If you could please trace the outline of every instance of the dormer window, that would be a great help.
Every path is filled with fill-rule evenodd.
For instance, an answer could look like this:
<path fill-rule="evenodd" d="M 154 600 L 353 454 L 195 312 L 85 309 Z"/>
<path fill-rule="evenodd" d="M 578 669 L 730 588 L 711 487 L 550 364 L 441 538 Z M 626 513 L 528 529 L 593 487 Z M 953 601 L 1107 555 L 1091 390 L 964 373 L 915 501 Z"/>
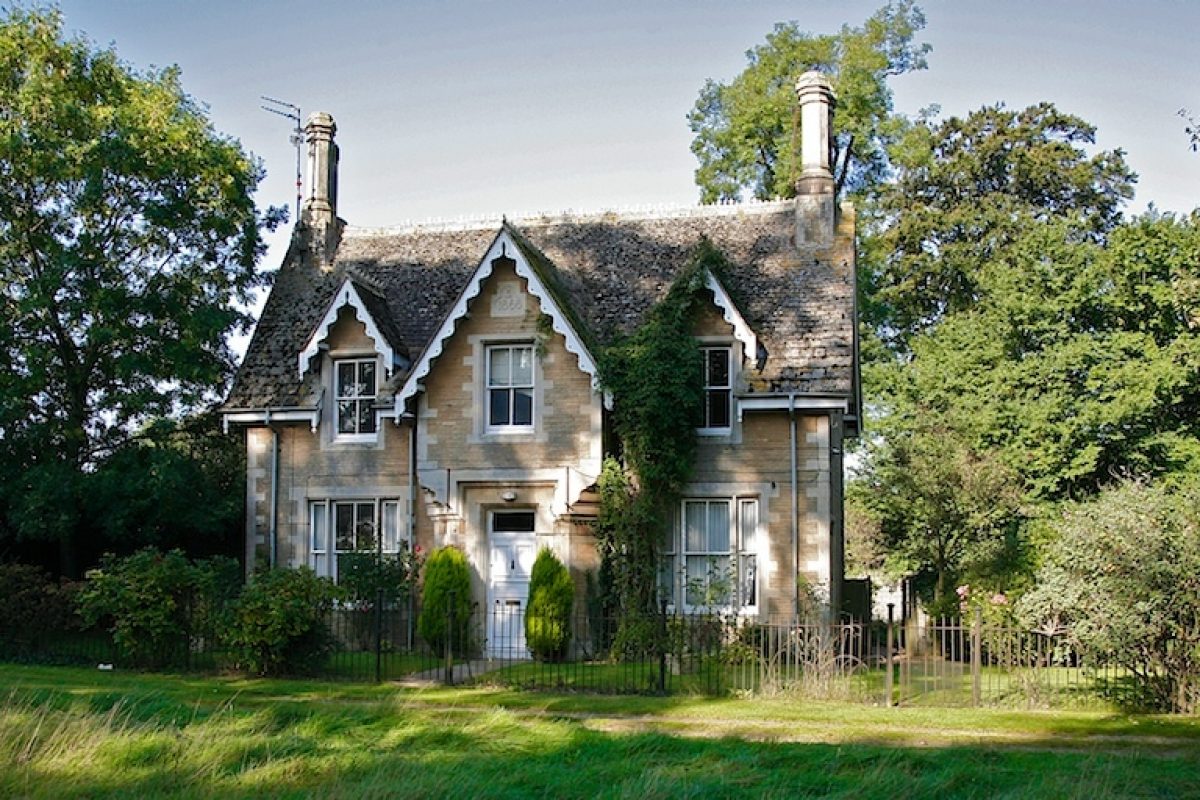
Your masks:
<path fill-rule="evenodd" d="M 377 363 L 375 358 L 358 359 L 339 359 L 334 362 L 335 382 L 335 395 L 337 415 L 337 437 L 342 438 L 373 438 L 376 433 L 376 421 L 373 406 L 377 392 Z"/>
<path fill-rule="evenodd" d="M 534 356 L 532 344 L 506 344 L 488 346 L 486 352 L 487 367 L 486 382 L 488 407 L 487 428 L 494 431 L 525 430 L 533 428 L 534 400 Z"/>
<path fill-rule="evenodd" d="M 704 414 L 701 432 L 727 433 L 730 428 L 732 403 L 731 354 L 732 348 L 728 346 L 702 348 L 704 367 Z"/>

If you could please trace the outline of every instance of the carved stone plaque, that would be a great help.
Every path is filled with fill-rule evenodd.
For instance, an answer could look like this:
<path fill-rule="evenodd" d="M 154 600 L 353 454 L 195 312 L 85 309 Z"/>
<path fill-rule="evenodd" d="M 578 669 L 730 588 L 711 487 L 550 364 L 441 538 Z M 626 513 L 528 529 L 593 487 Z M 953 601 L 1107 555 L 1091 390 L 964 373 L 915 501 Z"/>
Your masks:
<path fill-rule="evenodd" d="M 519 317 L 525 315 L 525 297 L 518 281 L 502 281 L 497 284 L 497 290 L 491 302 L 490 312 L 492 317 Z"/>

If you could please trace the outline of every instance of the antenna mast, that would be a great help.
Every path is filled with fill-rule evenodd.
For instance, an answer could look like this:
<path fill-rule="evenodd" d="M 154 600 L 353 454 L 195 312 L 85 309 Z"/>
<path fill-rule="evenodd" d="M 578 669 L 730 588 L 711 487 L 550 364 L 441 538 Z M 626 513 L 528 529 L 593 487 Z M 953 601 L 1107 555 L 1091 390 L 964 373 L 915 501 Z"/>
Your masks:
<path fill-rule="evenodd" d="M 302 196 L 302 147 L 304 139 L 301 121 L 301 110 L 299 106 L 265 96 L 260 96 L 261 99 L 273 105 L 260 105 L 262 109 L 290 120 L 294 122 L 294 128 L 289 140 L 296 148 L 296 179 L 295 222 L 299 221 Z"/>

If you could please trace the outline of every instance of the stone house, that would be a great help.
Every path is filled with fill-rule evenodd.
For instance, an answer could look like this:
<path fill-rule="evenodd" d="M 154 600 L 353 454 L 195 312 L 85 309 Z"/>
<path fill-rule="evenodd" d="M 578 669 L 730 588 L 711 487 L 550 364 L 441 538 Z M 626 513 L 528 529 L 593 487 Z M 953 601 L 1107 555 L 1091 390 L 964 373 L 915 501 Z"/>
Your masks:
<path fill-rule="evenodd" d="M 476 604 L 485 609 L 516 612 L 526 600 L 529 568 L 539 547 L 549 546 L 568 564 L 581 593 L 585 574 L 599 566 L 591 525 L 597 512 L 595 482 L 612 443 L 610 407 L 597 367 L 598 347 L 639 325 L 705 237 L 732 265 L 726 284 L 709 274 L 707 304 L 693 324 L 705 365 L 705 415 L 692 482 L 662 542 L 662 588 L 677 611 L 715 604 L 745 615 L 791 615 L 807 582 L 838 608 L 842 578 L 842 455 L 844 438 L 857 435 L 861 419 L 855 305 L 855 236 L 853 208 L 835 203 L 829 159 L 833 95 L 825 78 L 810 72 L 796 86 L 803 115 L 804 170 L 795 201 L 711 206 L 641 214 L 611 213 L 502 219 L 487 223 L 369 230 L 350 227 L 336 216 L 338 154 L 331 117 L 315 113 L 306 124 L 311 189 L 301 218 L 223 412 L 226 427 L 244 432 L 247 457 L 246 564 L 305 565 L 336 579 L 341 555 L 358 549 L 459 546 L 473 565 Z M 489 647 L 512 646 L 498 629 L 488 631 Z"/>

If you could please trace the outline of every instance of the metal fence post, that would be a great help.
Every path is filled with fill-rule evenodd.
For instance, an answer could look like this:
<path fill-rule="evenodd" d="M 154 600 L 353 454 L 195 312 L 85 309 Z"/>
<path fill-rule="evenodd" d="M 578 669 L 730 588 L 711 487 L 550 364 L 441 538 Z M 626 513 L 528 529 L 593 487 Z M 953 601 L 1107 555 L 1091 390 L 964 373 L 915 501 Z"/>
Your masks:
<path fill-rule="evenodd" d="M 884 682 L 885 706 L 889 707 L 893 706 L 893 663 L 894 621 L 894 603 L 887 603 L 888 617 L 886 632 L 886 648 L 885 652 L 886 670 Z"/>
<path fill-rule="evenodd" d="M 453 668 L 452 647 L 451 643 L 454 626 L 455 596 L 455 592 L 452 591 L 447 594 L 448 600 L 446 623 L 446 629 L 444 653 L 444 683 L 447 685 L 453 685 Z"/>
<path fill-rule="evenodd" d="M 666 695 L 667 647 L 667 602 L 663 597 L 660 608 L 657 642 L 658 656 L 658 693 Z"/>
<path fill-rule="evenodd" d="M 972 695 L 973 706 L 981 705 L 981 664 L 982 660 L 981 645 L 982 610 L 977 606 L 974 610 L 971 634 L 971 649 Z"/>

